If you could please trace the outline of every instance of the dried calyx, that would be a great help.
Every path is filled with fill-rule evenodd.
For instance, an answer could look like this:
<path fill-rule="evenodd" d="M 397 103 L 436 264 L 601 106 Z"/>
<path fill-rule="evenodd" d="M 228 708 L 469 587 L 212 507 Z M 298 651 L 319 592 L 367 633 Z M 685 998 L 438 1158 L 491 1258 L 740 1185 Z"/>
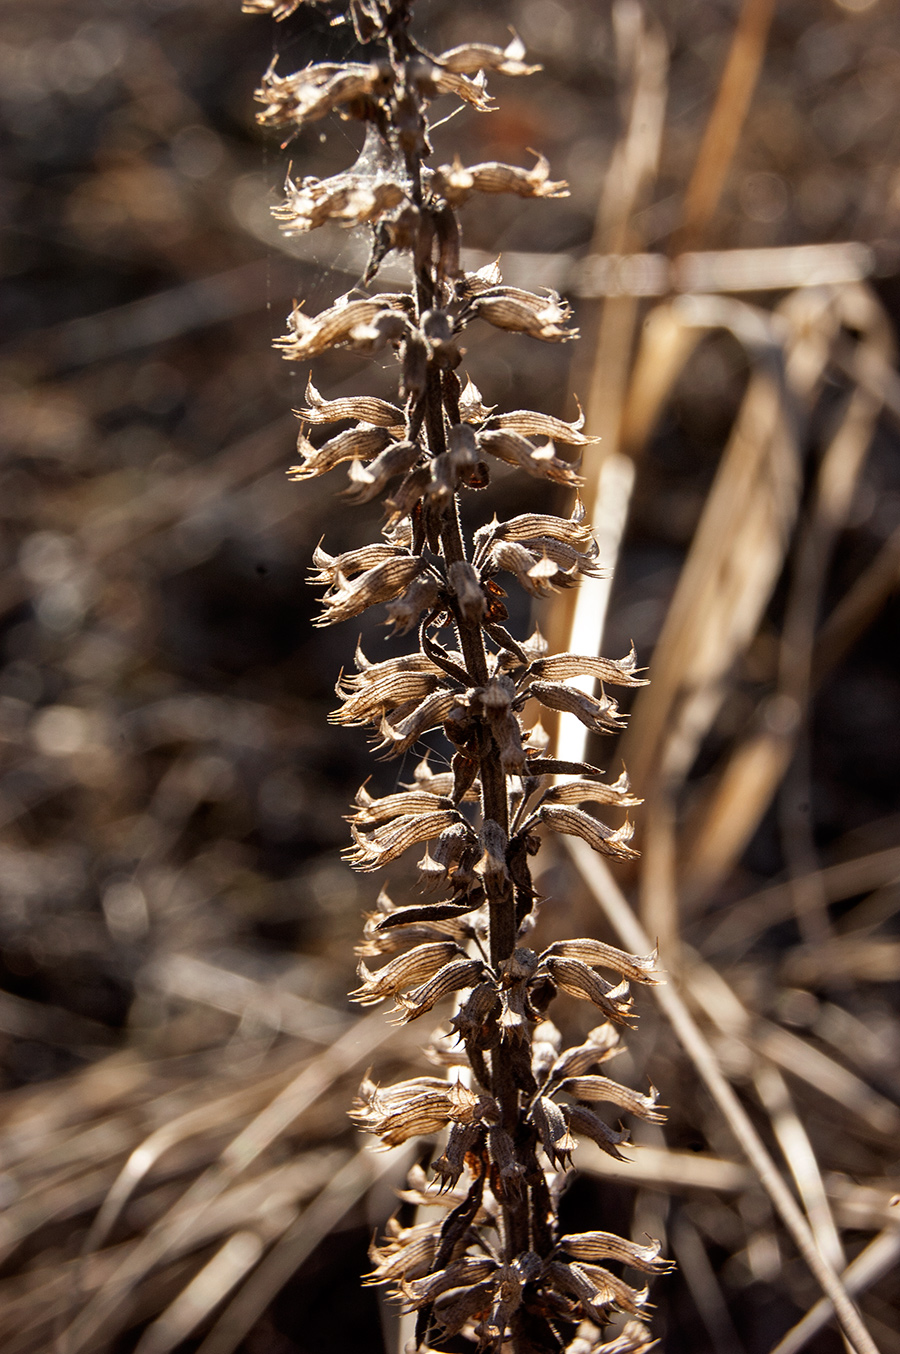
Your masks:
<path fill-rule="evenodd" d="M 396 353 L 400 368 L 396 402 L 369 397 L 329 400 L 308 384 L 294 478 L 313 478 L 347 462 L 350 498 L 364 502 L 383 495 L 386 518 L 380 541 L 336 556 L 316 550 L 315 581 L 326 588 L 320 625 L 351 618 L 381 603 L 395 632 L 419 634 L 415 653 L 373 664 L 358 650 L 356 674 L 340 679 L 337 722 L 374 727 L 383 757 L 401 756 L 432 730 L 442 731 L 451 746 L 450 770 L 436 772 L 425 757 L 406 788 L 379 799 L 360 789 L 352 816 L 350 862 L 364 872 L 388 865 L 413 846 L 426 847 L 419 864 L 427 899 L 398 907 L 383 892 L 366 925 L 355 998 L 366 1005 L 392 1000 L 398 1023 L 414 1020 L 453 997 L 455 1014 L 429 1051 L 442 1073 L 384 1087 L 365 1081 L 354 1120 L 391 1147 L 418 1135 L 445 1134 L 431 1181 L 416 1167 L 404 1199 L 444 1207 L 444 1220 L 391 1230 L 373 1250 L 373 1282 L 390 1282 L 406 1309 L 417 1313 L 416 1349 L 436 1349 L 461 1333 L 483 1350 L 536 1354 L 635 1354 L 652 1343 L 641 1321 L 629 1320 L 613 1341 L 602 1335 L 614 1311 L 638 1317 L 648 1295 L 605 1267 L 609 1260 L 646 1275 L 664 1270 L 657 1249 L 599 1231 L 560 1236 L 556 1203 L 578 1132 L 616 1158 L 627 1135 L 597 1113 L 603 1104 L 656 1123 L 656 1092 L 637 1093 L 600 1074 L 632 1012 L 629 984 L 655 982 L 653 957 L 637 958 L 590 938 L 559 942 L 537 953 L 528 943 L 538 901 L 530 868 L 541 828 L 577 836 L 605 855 L 631 859 L 630 826 L 608 827 L 588 809 L 595 804 L 623 810 L 636 803 L 624 774 L 612 782 L 592 765 L 548 757 L 543 729 L 522 722 L 527 701 L 575 715 L 592 732 L 616 731 L 623 719 L 606 688 L 640 686 L 633 653 L 618 661 L 568 654 L 548 656 L 539 633 L 518 642 L 507 632 L 501 575 L 537 596 L 597 573 L 597 548 L 579 504 L 569 519 L 534 512 L 484 524 L 466 542 L 460 529 L 459 496 L 487 485 L 497 460 L 554 483 L 577 487 L 581 424 L 526 410 L 496 413 L 469 378 L 460 381 L 460 334 L 476 319 L 550 343 L 574 337 L 561 298 L 506 286 L 496 265 L 471 274 L 461 270 L 456 208 L 477 192 L 563 196 L 542 157 L 529 169 L 494 163 L 430 167 L 427 110 L 432 98 L 449 93 L 480 110 L 491 108 L 484 73 L 529 74 L 517 39 L 505 49 L 474 43 L 430 56 L 408 34 L 411 0 L 348 0 L 334 20 L 353 23 L 359 41 L 380 43 L 371 60 L 314 64 L 284 77 L 269 69 L 259 94 L 262 124 L 291 132 L 332 112 L 367 123 L 365 145 L 355 165 L 333 178 L 289 180 L 277 217 L 288 234 L 330 221 L 371 228 L 372 257 L 361 287 L 315 316 L 296 308 L 278 345 L 287 359 L 303 361 L 335 347 Z M 602 1020 L 582 1044 L 565 1050 L 546 1010 L 559 991 L 594 1005 Z M 369 286 L 389 250 L 408 251 L 415 275 L 412 292 L 378 292 Z M 284 18 L 304 0 L 250 0 L 244 8 Z M 570 683 L 585 676 L 601 683 L 597 698 Z"/>

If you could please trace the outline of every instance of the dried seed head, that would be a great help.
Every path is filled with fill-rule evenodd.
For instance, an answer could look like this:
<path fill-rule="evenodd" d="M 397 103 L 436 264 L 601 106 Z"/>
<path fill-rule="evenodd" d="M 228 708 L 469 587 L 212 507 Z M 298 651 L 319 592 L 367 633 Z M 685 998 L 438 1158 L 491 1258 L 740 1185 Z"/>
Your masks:
<path fill-rule="evenodd" d="M 388 624 L 400 635 L 419 629 L 418 653 L 373 664 L 357 650 L 357 671 L 340 676 L 334 723 L 374 727 L 384 757 L 404 755 L 424 736 L 446 737 L 450 759 L 433 769 L 426 754 L 408 782 L 379 797 L 362 787 L 349 817 L 353 843 L 346 856 L 357 869 L 371 872 L 418 846 L 418 874 L 430 896 L 397 908 L 384 892 L 366 919 L 355 999 L 365 1006 L 393 999 L 397 1024 L 415 1019 L 451 997 L 456 1011 L 428 1054 L 439 1068 L 466 1067 L 465 1080 L 419 1077 L 382 1089 L 366 1077 L 352 1118 L 388 1146 L 446 1131 L 432 1189 L 417 1166 L 402 1197 L 412 1204 L 441 1204 L 443 1218 L 410 1229 L 394 1224 L 373 1252 L 372 1282 L 393 1282 L 406 1310 L 417 1312 L 416 1354 L 461 1334 L 492 1354 L 521 1341 L 550 1354 L 640 1354 L 648 1335 L 637 1321 L 605 1344 L 599 1330 L 612 1310 L 637 1313 L 647 1297 L 596 1263 L 611 1260 L 652 1273 L 665 1268 L 656 1251 L 599 1231 L 557 1238 L 556 1199 L 579 1132 L 616 1158 L 628 1134 L 605 1123 L 593 1107 L 605 1103 L 654 1123 L 661 1117 L 655 1095 L 623 1087 L 597 1070 L 617 1051 L 616 1029 L 631 1019 L 630 983 L 658 982 L 654 962 L 587 938 L 556 942 L 539 954 L 526 946 L 539 901 L 529 867 L 543 827 L 582 838 L 602 853 L 631 860 L 630 824 L 611 829 L 584 810 L 591 802 L 626 809 L 638 803 L 624 774 L 612 782 L 592 765 L 547 756 L 548 736 L 538 721 L 525 731 L 522 710 L 533 698 L 550 710 L 574 713 L 591 732 L 618 732 L 625 721 L 602 686 L 596 697 L 579 689 L 585 678 L 624 688 L 643 685 L 633 653 L 616 662 L 593 656 L 551 655 L 538 631 L 522 642 L 507 631 L 501 572 L 535 597 L 601 574 L 599 552 L 580 501 L 569 518 L 530 512 L 481 526 L 468 544 L 459 526 L 461 496 L 486 487 L 498 459 L 543 481 L 576 488 L 580 450 L 590 444 L 581 413 L 572 421 L 525 409 L 496 412 L 460 368 L 462 332 L 475 319 L 554 344 L 576 336 L 561 297 L 505 285 L 498 264 L 463 273 L 456 208 L 477 192 L 549 199 L 566 193 L 541 154 L 530 169 L 493 161 L 429 165 L 428 103 L 447 93 L 479 110 L 491 109 L 485 74 L 527 75 L 523 45 L 463 44 L 434 57 L 417 48 L 406 30 L 413 0 L 342 0 L 336 22 L 351 22 L 361 44 L 382 38 L 386 53 L 366 62 L 316 63 L 288 76 L 269 69 L 258 93 L 261 123 L 293 132 L 332 113 L 366 124 L 365 142 L 353 165 L 329 178 L 288 177 L 276 218 L 287 235 L 302 234 L 328 221 L 370 229 L 373 249 L 360 288 L 312 316 L 295 304 L 279 348 L 288 360 L 305 360 L 338 348 L 392 354 L 399 367 L 397 396 L 327 399 L 308 381 L 293 477 L 304 482 L 347 463 L 347 499 L 365 503 L 387 493 L 381 539 L 333 556 L 320 546 L 314 554 L 314 580 L 325 588 L 320 625 L 355 617 L 372 605 L 386 605 Z M 605 1018 L 582 1043 L 567 1050 L 543 1012 L 559 992 L 590 1002 Z M 391 249 L 407 253 L 415 279 L 414 290 L 366 294 Z M 312 0 L 246 0 L 246 9 L 282 18 Z M 559 1333 L 582 1322 L 574 1341 Z"/>

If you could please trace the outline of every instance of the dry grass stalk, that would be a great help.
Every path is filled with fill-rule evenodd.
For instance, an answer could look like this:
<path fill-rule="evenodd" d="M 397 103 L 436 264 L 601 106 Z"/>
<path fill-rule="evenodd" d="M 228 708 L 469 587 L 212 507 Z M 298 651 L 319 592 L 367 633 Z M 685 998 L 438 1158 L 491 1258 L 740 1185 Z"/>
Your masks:
<path fill-rule="evenodd" d="M 537 954 L 528 944 L 539 904 L 529 861 L 539 847 L 538 828 L 579 837 L 603 854 L 631 860 L 630 827 L 609 828 L 582 807 L 595 802 L 623 809 L 635 802 L 624 775 L 613 785 L 589 762 L 544 757 L 545 734 L 524 724 L 525 703 L 574 715 L 593 732 L 615 731 L 623 724 L 606 686 L 641 686 L 632 654 L 617 662 L 569 653 L 550 655 L 538 632 L 521 642 L 507 632 L 502 573 L 537 597 L 597 573 L 597 547 L 579 505 L 570 519 L 532 513 L 482 524 L 467 541 L 459 523 L 464 498 L 489 483 L 494 457 L 553 484 L 580 485 L 571 451 L 589 443 L 580 426 L 524 409 L 502 414 L 485 405 L 471 378 L 460 382 L 460 336 L 475 319 L 552 344 L 574 337 L 560 298 L 506 285 L 496 264 L 468 273 L 461 264 L 457 210 L 471 194 L 505 192 L 528 198 L 564 195 L 541 156 L 530 171 L 497 162 L 429 167 L 428 104 L 448 91 L 480 111 L 491 107 L 485 74 L 529 75 L 518 40 L 504 50 L 474 42 L 431 57 L 410 38 L 411 0 L 351 0 L 345 13 L 360 41 L 380 41 L 382 52 L 366 64 L 314 65 L 284 77 L 270 70 L 260 93 L 262 124 L 291 133 L 334 108 L 367 124 L 366 144 L 355 166 L 329 180 L 288 181 L 286 202 L 276 213 L 285 232 L 299 235 L 329 220 L 372 225 L 373 251 L 360 288 L 315 317 L 295 308 L 280 347 L 286 359 L 304 362 L 335 347 L 396 353 L 401 374 L 396 402 L 364 397 L 328 400 L 309 382 L 295 478 L 305 481 L 349 461 L 349 497 L 365 502 L 386 494 L 386 523 L 379 542 L 333 557 L 319 547 L 315 580 L 327 587 L 320 625 L 351 618 L 385 602 L 395 633 L 419 633 L 415 652 L 376 664 L 357 653 L 358 673 L 340 680 L 338 722 L 373 725 L 385 756 L 402 756 L 433 730 L 442 731 L 451 748 L 450 770 L 436 773 L 425 756 L 412 783 L 386 798 L 357 795 L 350 860 L 358 870 L 377 870 L 426 843 L 419 870 L 438 900 L 397 907 L 384 893 L 367 922 L 356 999 L 367 1005 L 393 998 L 398 1023 L 417 1019 L 451 996 L 457 1005 L 451 1028 L 465 1058 L 439 1039 L 433 1057 L 466 1068 L 463 1077 L 418 1077 L 389 1088 L 365 1081 L 353 1117 L 389 1147 L 447 1130 L 432 1189 L 419 1182 L 413 1192 L 422 1203 L 444 1204 L 444 1218 L 392 1231 L 372 1249 L 374 1283 L 389 1283 L 416 1318 L 415 1347 L 439 1348 L 462 1332 L 482 1350 L 540 1354 L 585 1347 L 582 1323 L 593 1323 L 592 1351 L 608 1348 L 601 1333 L 613 1311 L 638 1316 L 648 1296 L 596 1262 L 613 1259 L 649 1275 L 666 1269 L 657 1249 L 596 1231 L 561 1236 L 555 1205 L 579 1131 L 616 1156 L 625 1136 L 607 1125 L 593 1107 L 604 1101 L 656 1123 L 655 1093 L 639 1094 L 596 1073 L 618 1042 L 615 1027 L 630 1019 L 629 982 L 656 982 L 654 963 L 586 938 L 557 942 Z M 606 1018 L 583 1045 L 563 1051 L 547 1009 L 559 991 L 592 1003 Z M 368 291 L 387 251 L 408 254 L 415 272 L 413 293 Z M 622 48 L 647 54 L 638 8 L 617 7 Z M 614 1349 L 642 1350 L 650 1337 L 636 1321 Z M 256 0 L 246 7 L 283 17 L 298 5 Z M 587 695 L 573 679 L 600 680 L 602 696 Z M 637 141 L 646 100 L 638 97 L 634 116 Z M 635 190 L 653 166 L 635 165 Z M 329 430 L 324 444 L 311 439 L 320 424 Z M 631 203 L 610 210 L 625 222 Z"/>

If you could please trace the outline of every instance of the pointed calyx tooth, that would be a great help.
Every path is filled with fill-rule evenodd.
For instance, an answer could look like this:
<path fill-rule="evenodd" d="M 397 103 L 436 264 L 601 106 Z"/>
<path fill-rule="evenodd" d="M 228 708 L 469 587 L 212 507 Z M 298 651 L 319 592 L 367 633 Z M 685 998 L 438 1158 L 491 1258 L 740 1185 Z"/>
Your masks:
<path fill-rule="evenodd" d="M 463 420 L 468 423 L 480 423 L 487 419 L 493 412 L 495 406 L 485 406 L 482 401 L 481 392 L 467 375 L 466 384 L 460 395 L 459 402 L 460 414 Z"/>
<path fill-rule="evenodd" d="M 433 575 L 429 574 L 416 579 L 399 599 L 390 603 L 387 608 L 388 623 L 393 627 L 393 633 L 400 636 L 407 634 L 418 624 L 423 614 L 433 611 L 440 599 L 440 587 Z"/>
<path fill-rule="evenodd" d="M 448 570 L 448 578 L 451 589 L 457 600 L 460 612 L 467 622 L 479 622 L 486 612 L 486 601 L 478 571 L 472 564 L 464 560 L 452 562 Z"/>
<path fill-rule="evenodd" d="M 450 1028 L 463 1040 L 480 1048 L 488 1048 L 500 1042 L 497 1021 L 502 1005 L 494 981 L 484 981 L 474 987 L 466 1001 L 460 1004 L 456 1014 L 450 1021 Z"/>
<path fill-rule="evenodd" d="M 468 888 L 474 880 L 473 870 L 478 858 L 477 838 L 469 824 L 460 820 L 442 831 L 437 838 L 430 840 L 424 858 L 418 862 L 417 867 L 427 883 L 448 883 L 456 893 Z"/>
<path fill-rule="evenodd" d="M 565 1170 L 570 1164 L 571 1155 L 577 1144 L 570 1134 L 566 1119 L 560 1107 L 548 1097 L 539 1095 L 534 1100 L 530 1113 L 530 1117 L 538 1132 L 542 1145 L 552 1164 Z"/>

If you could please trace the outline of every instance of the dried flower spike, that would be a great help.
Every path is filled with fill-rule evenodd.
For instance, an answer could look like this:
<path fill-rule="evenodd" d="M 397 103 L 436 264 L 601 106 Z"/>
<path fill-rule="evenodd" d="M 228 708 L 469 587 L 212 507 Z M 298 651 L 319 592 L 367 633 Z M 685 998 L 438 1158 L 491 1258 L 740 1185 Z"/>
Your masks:
<path fill-rule="evenodd" d="M 499 413 L 486 405 L 470 377 L 460 381 L 461 335 L 475 321 L 555 344 L 575 337 L 562 299 L 504 285 L 498 264 L 468 274 L 461 269 L 457 209 L 476 193 L 556 198 L 567 191 L 540 154 L 531 168 L 498 163 L 429 165 L 428 103 L 448 92 L 480 111 L 491 107 L 484 74 L 529 75 L 517 38 L 504 49 L 474 42 L 430 56 L 408 35 L 413 0 L 345 0 L 333 22 L 351 22 L 360 43 L 380 42 L 379 54 L 364 61 L 314 64 L 284 77 L 270 68 L 258 93 L 261 123 L 291 133 L 333 113 L 365 123 L 366 141 L 356 164 L 330 179 L 289 179 L 276 217 L 289 235 L 332 221 L 370 229 L 373 255 L 361 287 L 314 316 L 297 306 L 278 345 L 287 360 L 304 362 L 334 348 L 394 353 L 399 367 L 396 400 L 323 397 L 309 381 L 293 478 L 303 480 L 348 464 L 349 498 L 385 501 L 382 540 L 338 556 L 316 549 L 313 580 L 325 588 L 320 626 L 355 617 L 371 606 L 386 605 L 388 622 L 401 634 L 419 631 L 416 651 L 374 665 L 358 650 L 356 674 L 341 676 L 336 722 L 373 727 L 383 757 L 401 756 L 435 730 L 450 744 L 449 771 L 434 772 L 425 756 L 410 784 L 380 799 L 359 790 L 347 858 L 360 871 L 378 870 L 416 846 L 426 900 L 397 907 L 384 892 L 366 922 L 355 999 L 364 1005 L 392 1002 L 396 1021 L 413 1021 L 449 999 L 449 1029 L 435 1035 L 430 1057 L 450 1075 L 420 1077 L 386 1088 L 366 1079 L 353 1112 L 355 1122 L 391 1147 L 417 1136 L 441 1136 L 431 1184 L 417 1167 L 404 1198 L 443 1207 L 443 1220 L 390 1231 L 372 1250 L 372 1282 L 388 1283 L 416 1321 L 416 1349 L 426 1354 L 462 1334 L 480 1350 L 521 1354 L 638 1354 L 653 1342 L 642 1322 L 632 1319 L 611 1342 L 602 1333 L 613 1312 L 640 1315 L 648 1295 L 604 1267 L 610 1261 L 651 1276 L 668 1268 L 657 1249 L 599 1230 L 560 1236 L 555 1203 L 579 1133 L 617 1158 L 628 1134 L 599 1113 L 603 1106 L 658 1123 L 656 1090 L 634 1091 L 599 1073 L 633 1016 L 631 985 L 657 982 L 653 956 L 635 957 L 588 937 L 554 943 L 538 954 L 527 945 L 538 905 L 530 867 L 541 829 L 578 836 L 606 855 L 632 859 L 629 822 L 609 827 L 590 811 L 594 804 L 621 811 L 637 803 L 625 774 L 611 782 L 594 766 L 548 758 L 543 730 L 522 723 L 527 701 L 574 714 L 594 733 L 616 732 L 625 721 L 607 688 L 641 686 L 633 652 L 617 662 L 593 656 L 549 655 L 539 634 L 518 642 L 504 629 L 503 574 L 537 597 L 597 573 L 597 548 L 579 502 L 570 518 L 531 513 L 484 523 L 467 542 L 460 529 L 460 496 L 486 485 L 498 459 L 548 482 L 578 487 L 577 458 L 588 443 L 581 424 L 522 409 Z M 546 1012 L 559 992 L 598 1010 L 601 1022 L 580 1045 L 565 1050 Z M 391 248 L 408 252 L 415 272 L 411 293 L 370 292 L 380 262 Z M 245 9 L 284 18 L 309 0 L 245 0 Z M 596 698 L 570 683 L 587 675 L 601 683 Z"/>

